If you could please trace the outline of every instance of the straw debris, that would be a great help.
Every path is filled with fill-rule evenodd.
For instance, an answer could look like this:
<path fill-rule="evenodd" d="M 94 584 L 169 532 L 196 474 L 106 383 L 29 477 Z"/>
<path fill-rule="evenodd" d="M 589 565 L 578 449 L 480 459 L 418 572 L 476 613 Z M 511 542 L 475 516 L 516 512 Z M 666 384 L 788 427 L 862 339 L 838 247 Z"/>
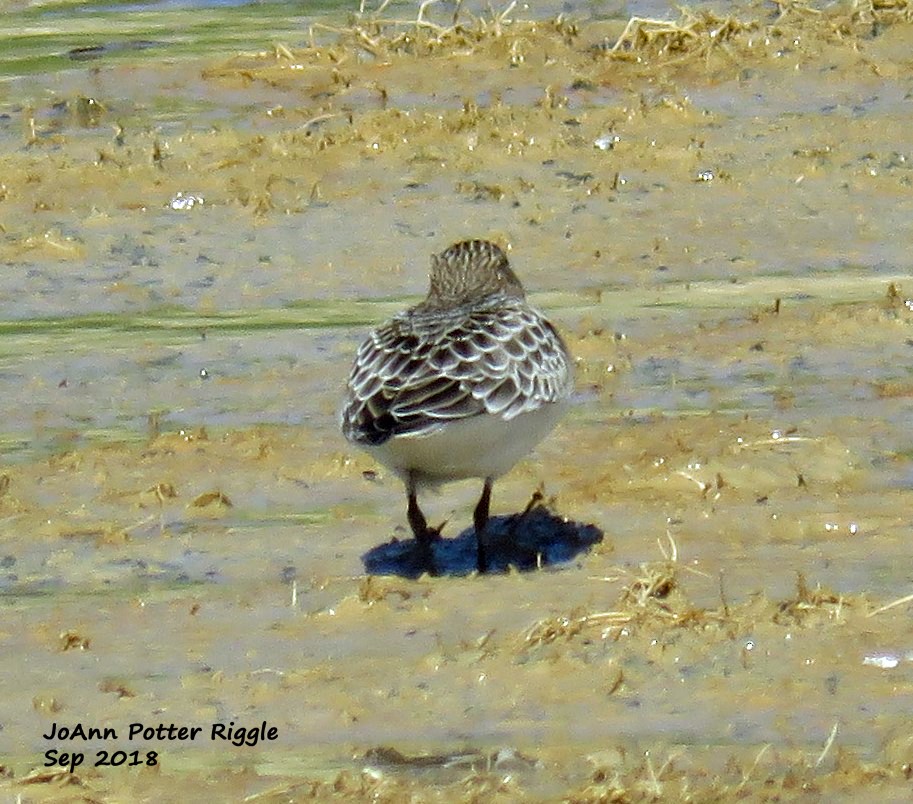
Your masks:
<path fill-rule="evenodd" d="M 843 597 L 817 585 L 813 590 L 808 586 L 804 574 L 800 572 L 797 574 L 796 593 L 795 597 L 779 603 L 772 619 L 774 623 L 781 625 L 805 625 L 811 620 L 839 620 L 846 602 Z"/>
<path fill-rule="evenodd" d="M 640 17 L 632 17 L 615 43 L 608 51 L 611 58 L 637 62 L 661 59 L 670 64 L 694 58 L 707 58 L 720 49 L 728 55 L 727 44 L 759 29 L 758 21 L 741 21 L 729 15 L 722 17 L 707 9 L 695 11 L 685 8 L 679 21 L 672 21 Z"/>
<path fill-rule="evenodd" d="M 680 581 L 681 570 L 697 571 L 678 565 L 675 541 L 668 535 L 669 551 L 664 560 L 642 564 L 638 573 L 631 576 L 623 570 L 618 576 L 604 578 L 611 582 L 627 575 L 631 578 L 622 588 L 615 609 L 589 612 L 577 608 L 566 615 L 555 615 L 538 620 L 519 636 L 519 651 L 526 651 L 558 642 L 612 640 L 644 631 L 654 636 L 667 630 L 687 628 L 720 631 L 730 638 L 750 631 L 762 622 L 801 627 L 830 622 L 842 622 L 845 610 L 854 607 L 859 601 L 850 600 L 819 585 L 811 588 L 802 573 L 798 573 L 795 596 L 784 601 L 772 601 L 755 594 L 739 605 L 728 601 L 720 578 L 720 605 L 715 607 L 696 606 L 683 591 Z M 876 610 L 872 614 L 908 601 L 903 599 Z"/>
<path fill-rule="evenodd" d="M 589 635 L 598 628 L 600 640 L 614 639 L 637 628 L 701 627 L 721 620 L 721 610 L 702 610 L 693 605 L 680 589 L 678 578 L 677 549 L 671 536 L 667 536 L 669 548 L 661 547 L 664 553 L 664 560 L 642 564 L 638 573 L 623 587 L 615 609 L 590 613 L 575 611 L 566 616 L 552 616 L 536 622 L 521 636 L 521 651 L 563 640 L 568 641 L 582 634 Z"/>
<path fill-rule="evenodd" d="M 423 56 L 444 52 L 470 56 L 479 45 L 506 37 L 511 28 L 519 35 L 536 31 L 539 24 L 528 22 L 516 23 L 512 16 L 517 4 L 514 0 L 499 11 L 490 8 L 488 16 L 472 14 L 457 3 L 449 21 L 442 23 L 432 20 L 429 11 L 440 0 L 421 0 L 414 19 L 383 16 L 390 1 L 385 0 L 372 12 L 367 12 L 363 2 L 358 13 L 351 18 L 347 26 L 337 27 L 319 23 L 312 25 L 309 31 L 312 49 L 318 50 L 322 33 L 332 33 L 338 36 L 338 44 L 364 51 L 376 58 L 385 59 L 394 54 Z M 577 27 L 560 17 L 547 25 L 567 41 L 572 41 L 577 34 Z M 522 63 L 524 46 L 520 38 L 510 35 L 507 48 L 515 64 Z"/>

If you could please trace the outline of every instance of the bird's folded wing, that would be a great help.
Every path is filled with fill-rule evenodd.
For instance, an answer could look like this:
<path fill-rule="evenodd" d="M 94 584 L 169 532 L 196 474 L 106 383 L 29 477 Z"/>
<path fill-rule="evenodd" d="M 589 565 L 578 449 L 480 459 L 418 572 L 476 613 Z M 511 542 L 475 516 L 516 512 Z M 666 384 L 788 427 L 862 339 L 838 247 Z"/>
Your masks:
<path fill-rule="evenodd" d="M 486 413 L 508 419 L 568 396 L 572 382 L 567 351 L 553 327 L 533 309 L 518 305 L 476 312 L 436 331 L 414 326 L 408 317 L 400 317 L 374 332 L 361 346 L 348 385 L 348 398 L 343 413 L 343 427 L 348 438 L 361 443 L 380 444 L 392 436 L 419 435 L 431 432 L 447 423 Z"/>

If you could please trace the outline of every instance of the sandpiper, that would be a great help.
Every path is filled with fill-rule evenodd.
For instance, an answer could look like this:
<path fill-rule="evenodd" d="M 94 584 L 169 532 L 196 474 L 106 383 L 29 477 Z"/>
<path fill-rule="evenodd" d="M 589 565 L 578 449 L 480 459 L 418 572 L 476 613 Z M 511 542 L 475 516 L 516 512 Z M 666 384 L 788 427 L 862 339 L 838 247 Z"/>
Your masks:
<path fill-rule="evenodd" d="M 425 300 L 379 327 L 360 345 L 350 376 L 340 422 L 344 436 L 352 443 L 367 450 L 404 480 L 408 498 L 407 518 L 430 572 L 435 572 L 431 546 L 440 531 L 429 526 L 416 498 L 419 488 L 459 479 L 479 478 L 484 481 L 481 497 L 474 511 L 478 571 L 485 572 L 488 565 L 484 540 L 493 481 L 505 473 L 556 425 L 573 390 L 571 359 L 566 346 L 552 324 L 526 301 L 524 289 L 510 267 L 505 253 L 496 245 L 483 239 L 456 243 L 431 259 L 430 288 Z"/>

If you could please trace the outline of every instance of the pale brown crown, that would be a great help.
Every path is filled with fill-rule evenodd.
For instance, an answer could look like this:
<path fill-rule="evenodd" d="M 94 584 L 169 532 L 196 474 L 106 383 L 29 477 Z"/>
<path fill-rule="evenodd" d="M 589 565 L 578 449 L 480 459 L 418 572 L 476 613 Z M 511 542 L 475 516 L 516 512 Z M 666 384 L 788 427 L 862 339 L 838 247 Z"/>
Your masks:
<path fill-rule="evenodd" d="M 510 267 L 506 255 L 498 246 L 488 241 L 475 239 L 455 243 L 438 255 L 433 255 L 428 296 L 418 308 L 423 309 L 447 309 L 469 305 L 492 296 L 501 296 L 511 299 L 525 299 L 525 294 L 522 285 Z"/>

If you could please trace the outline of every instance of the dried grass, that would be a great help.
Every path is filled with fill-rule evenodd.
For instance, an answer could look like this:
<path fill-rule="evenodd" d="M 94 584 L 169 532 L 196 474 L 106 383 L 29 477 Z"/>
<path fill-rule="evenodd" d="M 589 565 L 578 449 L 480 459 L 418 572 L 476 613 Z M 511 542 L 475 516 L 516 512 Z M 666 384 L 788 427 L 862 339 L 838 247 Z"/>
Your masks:
<path fill-rule="evenodd" d="M 779 603 L 773 617 L 773 622 L 780 625 L 805 625 L 810 618 L 830 620 L 839 620 L 847 603 L 843 597 L 823 588 L 819 585 L 812 589 L 807 584 L 804 574 L 800 572 L 797 576 L 796 591 L 795 597 Z"/>
<path fill-rule="evenodd" d="M 852 14 L 855 21 L 865 24 L 871 24 L 876 23 L 882 25 L 913 21 L 913 4 L 908 0 L 853 0 L 852 7 Z"/>
<path fill-rule="evenodd" d="M 802 0 L 774 0 L 778 12 L 772 22 L 739 19 L 731 15 L 721 15 L 709 9 L 682 8 L 678 20 L 632 17 L 614 44 L 602 48 L 612 60 L 671 67 L 702 60 L 706 62 L 719 53 L 740 64 L 753 52 L 766 52 L 770 47 L 776 55 L 796 46 L 801 38 L 855 42 L 859 37 L 870 35 L 872 26 L 886 26 L 913 20 L 913 4 L 908 0 L 854 0 L 850 6 L 836 5 L 822 9 Z"/>
<path fill-rule="evenodd" d="M 905 796 L 910 776 L 904 762 L 894 762 L 887 755 L 879 763 L 863 762 L 846 749 L 833 749 L 838 731 L 835 723 L 820 753 L 811 758 L 801 751 L 771 751 L 771 745 L 763 745 L 753 759 L 732 757 L 721 770 L 714 772 L 707 769 L 693 751 L 672 751 L 656 766 L 654 751 L 632 752 L 630 761 L 625 752 L 603 752 L 608 758 L 597 755 L 589 758 L 595 767 L 589 780 L 563 799 L 578 804 L 598 802 L 694 801 L 709 802 L 752 801 L 790 801 L 810 798 L 816 800 L 857 799 L 863 789 L 876 800 L 895 800 L 891 794 Z M 836 753 L 832 768 L 823 771 L 824 759 Z"/>
<path fill-rule="evenodd" d="M 890 602 L 879 607 L 868 613 L 867 617 L 872 617 L 892 609 L 909 603 L 913 603 L 913 594 L 909 594 L 900 597 Z"/>
<path fill-rule="evenodd" d="M 515 22 L 512 16 L 517 4 L 516 0 L 511 0 L 500 12 L 490 8 L 489 16 L 475 15 L 463 9 L 461 1 L 456 4 L 448 24 L 443 24 L 429 19 L 429 9 L 441 0 L 421 0 L 414 19 L 383 16 L 391 0 L 383 0 L 375 10 L 368 11 L 363 0 L 358 11 L 346 26 L 338 27 L 318 23 L 311 26 L 309 32 L 311 48 L 318 49 L 321 33 L 332 33 L 338 35 L 340 42 L 365 51 L 376 58 L 387 58 L 392 54 L 428 55 L 437 51 L 458 52 L 468 56 L 479 43 L 500 39 Z M 576 28 L 560 18 L 551 24 L 568 36 L 576 35 Z M 521 30 L 536 30 L 536 23 L 524 22 L 517 27 Z"/>
<path fill-rule="evenodd" d="M 500 9 L 474 15 L 457 2 L 450 11 L 443 12 L 439 0 L 422 0 L 416 4 L 414 17 L 393 15 L 388 0 L 369 10 L 364 0 L 343 26 L 315 22 L 309 29 L 309 46 L 298 50 L 277 42 L 268 51 L 241 56 L 203 73 L 206 78 L 225 78 L 243 82 L 262 81 L 274 86 L 295 80 L 319 84 L 319 94 L 332 95 L 358 81 L 359 64 L 388 64 L 398 58 L 449 58 L 486 57 L 513 67 L 546 61 L 556 75 L 569 74 L 557 80 L 595 87 L 606 80 L 603 58 L 614 62 L 613 72 L 628 66 L 632 70 L 720 66 L 720 58 L 729 70 L 772 59 L 784 65 L 783 55 L 796 52 L 808 57 L 818 45 L 833 43 L 856 48 L 878 28 L 913 21 L 913 0 L 861 0 L 819 8 L 804 0 L 775 0 L 776 10 L 770 18 L 744 19 L 707 9 L 683 8 L 677 20 L 632 16 L 618 34 L 609 34 L 599 44 L 581 45 L 580 41 L 590 32 L 607 30 L 603 24 L 582 29 L 562 16 L 545 22 L 516 18 L 517 3 L 512 0 Z M 389 99 L 374 73 L 366 85 L 380 93 L 384 109 Z M 312 125 L 331 118 L 323 113 L 311 120 Z M 862 63 L 877 72 L 878 67 L 861 56 Z"/>
<path fill-rule="evenodd" d="M 741 21 L 730 15 L 722 17 L 711 11 L 683 9 L 681 18 L 677 21 L 638 17 L 632 17 L 614 45 L 607 51 L 613 59 L 636 61 L 663 59 L 669 65 L 696 58 L 708 59 L 714 52 L 721 51 L 730 55 L 726 44 L 744 34 L 756 31 L 760 27 L 758 21 Z"/>
<path fill-rule="evenodd" d="M 598 627 L 600 639 L 616 639 L 621 635 L 636 628 L 655 628 L 700 626 L 719 621 L 720 611 L 701 610 L 694 606 L 680 590 L 678 580 L 679 570 L 677 545 L 671 535 L 667 534 L 665 543 L 658 543 L 664 560 L 642 564 L 635 575 L 623 570 L 616 576 L 605 578 L 608 582 L 624 578 L 630 579 L 622 589 L 616 609 L 587 613 L 577 611 L 565 616 L 554 616 L 539 620 L 524 632 L 520 641 L 520 650 L 527 650 L 561 640 L 569 640 L 582 633 L 589 634 Z"/>
<path fill-rule="evenodd" d="M 576 610 L 566 615 L 558 615 L 540 619 L 519 636 L 519 651 L 526 651 L 561 641 L 570 641 L 578 638 L 612 640 L 644 630 L 653 635 L 668 629 L 688 628 L 723 631 L 731 637 L 751 630 L 761 620 L 782 626 L 803 627 L 826 623 L 841 623 L 846 610 L 857 607 L 858 600 L 848 599 L 821 586 L 810 587 L 801 571 L 797 574 L 796 591 L 793 597 L 778 602 L 755 597 L 735 606 L 728 601 L 720 578 L 720 605 L 715 607 L 698 607 L 690 600 L 681 587 L 680 576 L 683 571 L 697 572 L 678 563 L 677 547 L 670 534 L 660 545 L 664 560 L 642 564 L 636 575 L 623 571 L 602 580 L 611 581 L 627 578 L 614 609 L 591 612 Z M 913 594 L 870 612 L 870 616 L 913 600 Z"/>

